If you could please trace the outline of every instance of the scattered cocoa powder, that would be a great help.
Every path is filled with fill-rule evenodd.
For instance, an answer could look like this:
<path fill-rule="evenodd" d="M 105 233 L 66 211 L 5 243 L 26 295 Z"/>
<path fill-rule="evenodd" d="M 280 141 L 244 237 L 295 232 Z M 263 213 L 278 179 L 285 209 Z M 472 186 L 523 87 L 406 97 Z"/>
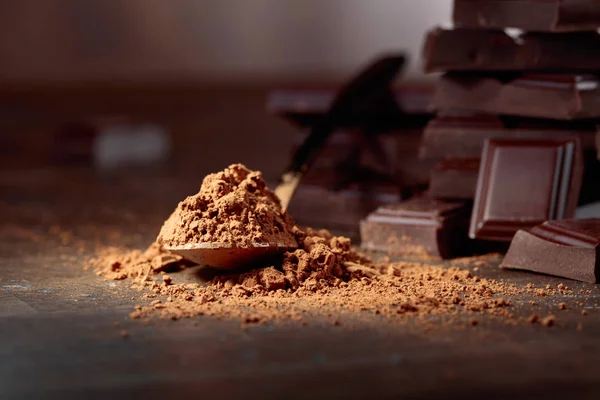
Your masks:
<path fill-rule="evenodd" d="M 245 248 L 253 243 L 279 243 L 294 248 L 296 244 L 292 230 L 294 224 L 291 218 L 282 210 L 279 200 L 272 191 L 268 189 L 260 172 L 251 171 L 241 164 L 234 164 L 222 171 L 205 177 L 198 193 L 183 200 L 162 227 L 157 239 L 158 244 L 170 246 L 211 242 L 226 243 Z"/>
<path fill-rule="evenodd" d="M 155 269 L 150 268 L 152 261 L 146 256 L 146 263 L 140 261 L 139 252 L 134 256 L 126 252 L 122 256 L 122 260 L 134 260 L 133 266 L 120 262 L 121 270 L 138 283 L 140 288 L 149 290 L 145 298 L 168 297 L 166 302 L 156 299 L 148 305 L 139 305 L 131 314 L 131 318 L 146 318 L 156 316 L 173 319 L 205 315 L 223 318 L 238 318 L 243 324 L 264 323 L 280 319 L 303 321 L 310 315 L 324 315 L 336 321 L 338 312 L 371 313 L 394 319 L 409 315 L 421 317 L 429 315 L 488 314 L 508 318 L 513 317 L 506 309 L 511 303 L 501 296 L 518 293 L 517 289 L 509 285 L 473 276 L 469 271 L 454 267 L 446 268 L 414 262 L 387 263 L 381 264 L 373 263 L 355 251 L 347 238 L 333 236 L 327 231 L 317 231 L 309 228 L 305 230 L 295 229 L 295 237 L 300 245 L 299 249 L 285 254 L 280 265 L 270 265 L 243 273 L 220 275 L 203 284 L 195 283 L 177 283 L 173 281 L 168 285 Z M 121 278 L 113 272 L 114 259 L 103 263 L 101 258 L 96 258 L 95 266 L 101 275 L 111 279 Z"/>
<path fill-rule="evenodd" d="M 168 252 L 163 249 L 161 245 L 154 243 L 143 252 L 137 250 L 125 252 L 121 249 L 113 247 L 104 248 L 100 250 L 95 258 L 89 260 L 89 264 L 101 267 L 96 269 L 96 274 L 110 280 L 121 280 L 129 278 L 136 282 L 145 282 L 149 277 L 166 270 L 182 269 L 192 264 L 182 259 L 180 256 Z"/>
<path fill-rule="evenodd" d="M 260 174 L 238 164 L 205 178 L 199 193 L 184 200 L 164 224 L 157 239 L 145 252 L 111 248 L 103 250 L 90 263 L 99 275 L 109 280 L 131 280 L 132 286 L 144 292 L 141 299 L 153 299 L 148 305 L 136 305 L 131 318 L 159 317 L 173 320 L 204 315 L 213 317 L 238 319 L 243 326 L 280 320 L 294 320 L 306 325 L 308 317 L 316 315 L 329 318 L 334 325 L 340 325 L 339 314 L 345 312 L 375 314 L 394 321 L 404 320 L 406 315 L 425 318 L 431 315 L 450 316 L 465 315 L 472 326 L 480 322 L 472 316 L 486 314 L 501 317 L 508 321 L 515 319 L 509 310 L 511 303 L 504 297 L 522 293 L 553 295 L 551 288 L 536 289 L 531 285 L 519 290 L 515 285 L 478 277 L 458 265 L 470 263 L 468 259 L 455 260 L 449 268 L 422 262 L 375 263 L 356 251 L 348 238 L 334 236 L 325 230 L 299 229 L 282 209 L 277 198 L 267 187 Z M 164 245 L 173 246 L 203 242 L 223 242 L 243 247 L 255 242 L 278 242 L 298 246 L 297 250 L 285 253 L 280 262 L 242 273 L 223 273 L 205 282 L 178 283 L 176 271 L 189 267 L 189 263 L 164 249 Z M 498 255 L 490 255 L 478 258 L 479 265 L 484 265 L 486 260 Z M 551 315 L 542 321 L 552 325 Z"/>

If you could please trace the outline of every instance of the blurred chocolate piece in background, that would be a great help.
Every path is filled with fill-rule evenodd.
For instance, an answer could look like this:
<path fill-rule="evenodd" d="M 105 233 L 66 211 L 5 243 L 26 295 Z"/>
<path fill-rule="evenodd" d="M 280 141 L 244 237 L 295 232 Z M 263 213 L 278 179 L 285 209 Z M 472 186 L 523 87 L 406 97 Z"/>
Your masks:
<path fill-rule="evenodd" d="M 472 115 L 465 115 L 441 115 L 430 121 L 424 129 L 423 136 L 419 151 L 419 158 L 480 158 L 484 143 L 486 139 L 501 138 L 512 139 L 558 139 L 579 136 L 583 149 L 594 149 L 597 129 L 597 122 L 588 120 L 578 121 L 555 121 L 529 118 L 486 115 L 482 114 Z"/>
<path fill-rule="evenodd" d="M 475 196 L 475 192 L 477 184 L 480 160 L 479 158 L 450 158 L 438 162 L 431 171 L 431 175 L 428 192 L 431 197 L 441 199 L 473 199 Z"/>
<path fill-rule="evenodd" d="M 448 258 L 469 254 L 469 240 L 467 235 L 470 206 L 463 202 L 447 202 L 422 196 L 398 203 L 380 207 L 360 223 L 362 247 L 366 249 L 387 252 L 388 254 L 421 257 Z"/>
<path fill-rule="evenodd" d="M 509 35 L 502 30 L 450 29 L 435 28 L 428 33 L 424 46 L 423 55 L 424 69 L 428 72 L 463 71 L 516 71 L 577 72 L 594 72 L 600 70 L 600 56 L 597 50 L 600 45 L 600 36 L 597 32 L 555 33 L 541 33 L 527 32 L 515 37 Z"/>
<path fill-rule="evenodd" d="M 445 73 L 438 83 L 433 100 L 434 107 L 439 110 L 466 110 L 476 112 L 564 120 L 592 118 L 600 118 L 600 83 L 595 75 L 555 74 L 500 74 L 483 76 L 479 74 L 453 73 Z"/>
<path fill-rule="evenodd" d="M 423 126 L 433 113 L 428 109 L 433 93 L 431 85 L 416 84 L 410 85 L 404 84 L 384 93 L 378 98 L 356 111 L 348 115 L 340 121 L 339 128 L 359 126 L 382 130 L 399 128 L 408 129 Z M 270 92 L 267 101 L 267 111 L 285 118 L 301 126 L 312 126 L 325 114 L 332 102 L 339 88 L 333 87 L 314 87 L 300 86 L 295 88 L 279 89 Z"/>
<path fill-rule="evenodd" d="M 600 9 L 595 1 L 549 0 L 454 0 L 453 21 L 455 26 L 467 28 L 497 28 L 501 29 L 508 28 L 517 28 L 530 31 L 559 32 L 572 31 L 592 31 L 600 28 Z"/>

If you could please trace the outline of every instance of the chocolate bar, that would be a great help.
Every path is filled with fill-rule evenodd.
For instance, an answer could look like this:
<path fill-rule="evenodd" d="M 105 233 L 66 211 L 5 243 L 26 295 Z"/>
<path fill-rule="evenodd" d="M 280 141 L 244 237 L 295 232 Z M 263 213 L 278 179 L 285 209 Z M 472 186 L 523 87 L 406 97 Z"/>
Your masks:
<path fill-rule="evenodd" d="M 486 141 L 483 151 L 469 233 L 470 238 L 501 241 L 510 241 L 517 230 L 534 226 L 548 220 L 569 218 L 573 217 L 577 204 L 583 171 L 582 152 L 577 138 L 562 140 L 533 140 L 491 139 Z"/>
<path fill-rule="evenodd" d="M 409 256 L 427 256 L 439 258 L 448 258 L 465 254 L 468 242 L 467 233 L 470 208 L 465 202 L 449 202 L 437 200 L 421 196 L 399 203 L 380 207 L 360 223 L 362 247 L 368 250 L 383 251 L 393 254 Z"/>
<path fill-rule="evenodd" d="M 494 77 L 474 74 L 448 73 L 440 79 L 433 100 L 433 104 L 438 110 L 449 109 L 458 109 L 495 114 L 513 115 L 554 119 L 572 119 L 595 118 L 600 117 L 600 83 L 595 75 L 576 75 L 568 74 L 558 75 L 546 74 L 498 75 Z"/>
<path fill-rule="evenodd" d="M 423 52 L 424 68 L 426 72 L 463 71 L 520 71 L 593 72 L 600 70 L 600 35 L 596 32 L 554 33 L 526 33 L 514 38 L 500 30 L 445 29 L 437 28 L 430 31 L 426 38 Z"/>
<path fill-rule="evenodd" d="M 474 199 L 480 162 L 479 158 L 474 158 L 460 159 L 453 158 L 443 160 L 437 163 L 432 170 L 429 188 L 429 195 L 435 198 L 442 199 Z"/>
<path fill-rule="evenodd" d="M 556 32 L 595 30 L 600 27 L 600 8 L 596 0 L 454 0 L 453 19 L 455 26 L 467 28 L 518 28 L 522 30 Z"/>
<path fill-rule="evenodd" d="M 584 149 L 593 149 L 597 129 L 595 121 L 553 121 L 536 119 L 499 117 L 488 115 L 466 115 L 464 116 L 440 116 L 430 121 L 424 130 L 419 151 L 419 158 L 430 158 L 434 159 L 449 158 L 480 158 L 485 140 L 490 138 L 557 139 L 578 136 Z"/>
<path fill-rule="evenodd" d="M 529 230 L 519 230 L 513 239 L 509 249 L 501 265 L 501 268 L 526 270 L 592 283 L 598 282 L 600 267 L 599 251 L 600 247 L 600 219 L 596 218 L 591 219 L 548 221 Z"/>

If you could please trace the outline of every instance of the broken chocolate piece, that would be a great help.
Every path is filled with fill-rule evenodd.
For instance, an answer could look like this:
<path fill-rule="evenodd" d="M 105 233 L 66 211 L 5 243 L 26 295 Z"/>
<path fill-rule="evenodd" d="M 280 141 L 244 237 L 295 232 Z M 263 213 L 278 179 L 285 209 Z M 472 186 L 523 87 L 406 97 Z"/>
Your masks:
<path fill-rule="evenodd" d="M 600 242 L 600 219 L 593 218 L 591 219 L 548 221 L 529 230 L 519 230 L 514 237 L 507 254 L 501 265 L 501 268 L 526 270 L 588 282 L 597 283 L 600 270 L 599 254 Z"/>
<path fill-rule="evenodd" d="M 529 75 L 525 74 L 513 77 L 505 76 L 485 77 L 475 74 L 447 73 L 439 81 L 433 101 L 433 106 L 440 110 L 447 109 L 460 109 L 478 112 L 553 119 L 572 119 L 595 118 L 600 117 L 600 83 L 594 75 L 573 75 L 569 74 L 557 75 L 547 74 Z"/>
<path fill-rule="evenodd" d="M 465 0 L 454 0 L 453 19 L 455 26 L 467 28 L 517 28 L 530 31 L 562 32 L 569 31 L 588 31 L 595 30 L 600 27 L 600 8 L 597 1 L 588 0 Z"/>
<path fill-rule="evenodd" d="M 486 141 L 483 151 L 469 234 L 471 238 L 502 241 L 510 241 L 517 230 L 534 226 L 548 220 L 569 218 L 573 217 L 577 204 L 583 171 L 582 152 L 577 138 L 563 140 L 525 140 L 493 139 Z"/>
<path fill-rule="evenodd" d="M 425 72 L 464 71 L 518 71 L 595 72 L 600 70 L 600 55 L 598 51 L 600 44 L 600 35 L 596 32 L 556 33 L 527 33 L 513 38 L 501 30 L 446 29 L 437 28 L 428 32 L 423 52 L 424 66 Z"/>
<path fill-rule="evenodd" d="M 493 138 L 521 139 L 561 139 L 579 136 L 583 149 L 593 149 L 597 129 L 596 123 L 585 120 L 581 121 L 554 121 L 516 117 L 512 118 L 491 116 L 492 115 L 463 115 L 461 116 L 439 116 L 428 123 L 424 131 L 419 151 L 419 157 L 436 159 L 447 158 L 480 158 L 485 140 Z"/>
<path fill-rule="evenodd" d="M 478 158 L 459 159 L 453 158 L 443 160 L 436 164 L 431 173 L 429 192 L 431 197 L 445 199 L 473 199 L 475 195 L 480 161 Z"/>
<path fill-rule="evenodd" d="M 382 206 L 360 223 L 362 246 L 368 250 L 386 251 L 390 254 L 413 256 L 429 256 L 443 258 L 448 258 L 464 254 L 467 241 L 467 230 L 470 207 L 463 202 L 447 202 L 424 197 L 418 197 L 399 203 Z"/>

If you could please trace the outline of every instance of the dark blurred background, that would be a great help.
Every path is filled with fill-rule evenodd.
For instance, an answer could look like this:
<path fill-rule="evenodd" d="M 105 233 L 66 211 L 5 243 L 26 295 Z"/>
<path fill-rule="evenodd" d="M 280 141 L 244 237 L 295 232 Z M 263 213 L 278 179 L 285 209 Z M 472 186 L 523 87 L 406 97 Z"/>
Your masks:
<path fill-rule="evenodd" d="M 451 2 L 447 0 L 416 1 L 412 0 L 95 0 L 2 0 L 0 5 L 0 167 L 2 171 L 29 169 L 59 164 L 92 164 L 104 168 L 130 166 L 168 158 L 168 168 L 202 176 L 231 162 L 241 161 L 273 178 L 287 163 L 296 127 L 269 114 L 265 108 L 266 95 L 272 88 L 299 83 L 338 84 L 382 51 L 405 50 L 411 59 L 404 78 L 407 82 L 427 80 L 420 71 L 418 58 L 424 32 L 433 25 L 449 20 Z"/>

